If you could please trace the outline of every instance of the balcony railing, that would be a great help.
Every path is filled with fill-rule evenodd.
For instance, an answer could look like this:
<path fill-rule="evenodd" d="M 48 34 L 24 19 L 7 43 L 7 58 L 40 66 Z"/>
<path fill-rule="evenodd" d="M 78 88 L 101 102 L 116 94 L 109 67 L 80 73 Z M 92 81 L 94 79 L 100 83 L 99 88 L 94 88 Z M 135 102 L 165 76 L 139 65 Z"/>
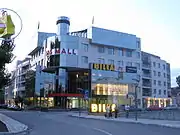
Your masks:
<path fill-rule="evenodd" d="M 144 77 L 151 78 L 151 74 L 150 73 L 148 74 L 144 74 L 144 72 L 142 76 Z"/>
<path fill-rule="evenodd" d="M 151 87 L 151 83 L 143 83 L 143 86 L 147 87 Z"/>
<path fill-rule="evenodd" d="M 151 65 L 150 64 L 146 64 L 144 63 L 143 62 L 142 67 L 147 68 L 151 68 Z"/>

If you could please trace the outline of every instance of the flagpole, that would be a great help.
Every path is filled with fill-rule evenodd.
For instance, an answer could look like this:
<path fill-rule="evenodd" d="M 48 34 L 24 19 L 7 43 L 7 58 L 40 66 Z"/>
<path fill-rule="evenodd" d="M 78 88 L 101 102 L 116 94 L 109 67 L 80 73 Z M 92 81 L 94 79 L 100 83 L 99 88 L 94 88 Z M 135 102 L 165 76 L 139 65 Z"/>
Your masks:
<path fill-rule="evenodd" d="M 94 17 L 93 15 L 92 22 L 92 27 L 94 24 Z"/>
<path fill-rule="evenodd" d="M 38 21 L 37 32 L 39 32 L 40 25 L 40 21 Z"/>

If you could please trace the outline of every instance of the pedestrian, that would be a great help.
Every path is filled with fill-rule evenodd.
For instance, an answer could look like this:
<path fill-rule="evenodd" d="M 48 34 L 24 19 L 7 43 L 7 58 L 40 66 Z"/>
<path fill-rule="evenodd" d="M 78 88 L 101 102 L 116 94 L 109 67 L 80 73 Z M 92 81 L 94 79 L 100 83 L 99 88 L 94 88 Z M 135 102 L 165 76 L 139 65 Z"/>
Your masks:
<path fill-rule="evenodd" d="M 125 106 L 126 118 L 130 117 L 129 116 L 129 110 L 130 108 L 128 104 Z"/>
<path fill-rule="evenodd" d="M 109 117 L 112 118 L 112 107 L 110 105 L 109 113 Z"/>
<path fill-rule="evenodd" d="M 110 109 L 109 104 L 106 108 L 106 112 L 105 117 L 109 118 Z"/>
<path fill-rule="evenodd" d="M 117 105 L 115 108 L 115 118 L 119 117 L 118 116 L 118 112 L 119 112 Z"/>

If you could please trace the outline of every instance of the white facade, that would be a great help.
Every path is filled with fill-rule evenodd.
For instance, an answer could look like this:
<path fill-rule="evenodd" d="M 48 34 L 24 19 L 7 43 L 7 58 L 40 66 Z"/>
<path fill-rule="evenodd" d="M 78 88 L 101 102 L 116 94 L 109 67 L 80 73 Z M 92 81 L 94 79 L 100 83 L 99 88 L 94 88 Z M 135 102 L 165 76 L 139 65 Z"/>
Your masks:
<path fill-rule="evenodd" d="M 13 92 L 14 96 L 14 97 L 19 95 L 20 96 L 24 96 L 25 92 L 25 76 L 27 71 L 29 70 L 30 66 L 30 58 L 25 58 L 25 59 L 21 61 L 19 60 L 18 59 L 15 71 L 15 83 Z"/>
<path fill-rule="evenodd" d="M 170 88 L 168 88 L 168 80 L 167 78 L 169 73 L 167 71 L 167 65 L 166 61 L 160 59 L 156 57 L 151 56 L 151 61 L 152 67 L 151 72 L 152 70 L 152 80 L 153 78 L 152 85 L 152 96 L 154 97 L 167 98 L 168 96 L 168 92 Z"/>
<path fill-rule="evenodd" d="M 144 52 L 142 52 L 142 95 L 144 99 L 145 97 L 148 101 L 153 100 L 163 100 L 164 104 L 168 98 L 169 100 L 170 98 L 171 86 L 170 79 L 171 81 L 170 74 L 170 64 L 160 58 L 159 56 L 155 56 L 155 55 Z M 149 103 L 149 105 L 151 104 L 153 103 Z"/>

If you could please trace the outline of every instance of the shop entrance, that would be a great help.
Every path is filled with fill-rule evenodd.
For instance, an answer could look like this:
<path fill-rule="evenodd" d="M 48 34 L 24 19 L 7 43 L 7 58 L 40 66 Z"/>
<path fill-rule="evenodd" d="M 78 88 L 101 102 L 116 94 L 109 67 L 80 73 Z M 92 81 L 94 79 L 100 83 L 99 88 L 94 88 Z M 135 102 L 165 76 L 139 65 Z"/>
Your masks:
<path fill-rule="evenodd" d="M 62 88 L 62 87 L 60 84 L 58 88 L 57 86 L 58 80 L 56 80 L 56 90 L 54 96 L 54 106 L 56 106 L 60 108 L 75 108 L 79 107 L 79 101 L 81 106 L 81 107 L 86 106 L 87 102 L 83 97 L 84 93 L 84 90 L 89 90 L 89 97 L 91 94 L 91 73 L 89 69 L 81 69 L 71 70 L 67 68 L 66 71 L 66 83 L 65 88 Z"/>

